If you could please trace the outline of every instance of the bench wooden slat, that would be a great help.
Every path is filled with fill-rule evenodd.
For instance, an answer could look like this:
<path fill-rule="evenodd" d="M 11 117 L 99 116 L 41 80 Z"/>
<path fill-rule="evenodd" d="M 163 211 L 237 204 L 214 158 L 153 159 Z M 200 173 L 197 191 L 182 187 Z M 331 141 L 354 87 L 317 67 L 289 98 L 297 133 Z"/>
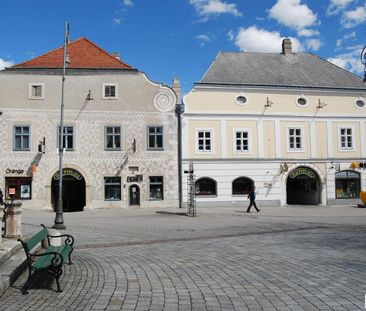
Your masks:
<path fill-rule="evenodd" d="M 28 253 L 38 244 L 44 239 L 47 238 L 48 233 L 47 229 L 43 228 L 43 229 L 34 235 L 30 238 L 25 241 L 25 244 L 28 249 L 27 250 Z"/>

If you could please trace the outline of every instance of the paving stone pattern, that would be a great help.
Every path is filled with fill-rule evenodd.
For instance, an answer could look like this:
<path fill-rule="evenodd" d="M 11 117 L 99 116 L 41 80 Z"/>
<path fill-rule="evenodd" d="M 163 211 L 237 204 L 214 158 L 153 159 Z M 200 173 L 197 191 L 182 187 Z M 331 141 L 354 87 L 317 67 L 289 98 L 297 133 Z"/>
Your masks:
<path fill-rule="evenodd" d="M 0 299 L 0 310 L 174 310 L 179 311 L 200 310 L 364 310 L 366 289 L 366 226 L 362 225 L 358 214 L 356 224 L 343 224 L 341 216 L 331 223 L 325 223 L 318 220 L 306 221 L 300 217 L 286 217 L 269 213 L 248 215 L 236 210 L 224 210 L 216 209 L 199 214 L 195 219 L 173 214 L 163 214 L 152 211 L 129 211 L 115 212 L 108 210 L 103 213 L 94 211 L 65 215 L 67 231 L 73 234 L 78 242 L 73 257 L 75 265 L 65 266 L 61 281 L 62 293 L 55 293 L 56 284 L 44 289 L 30 289 L 29 295 L 22 295 L 19 289 L 28 276 L 24 273 L 17 281 Z M 25 215 L 23 231 L 29 234 L 39 229 L 34 225 L 42 221 L 51 225 L 53 215 L 42 213 Z"/>

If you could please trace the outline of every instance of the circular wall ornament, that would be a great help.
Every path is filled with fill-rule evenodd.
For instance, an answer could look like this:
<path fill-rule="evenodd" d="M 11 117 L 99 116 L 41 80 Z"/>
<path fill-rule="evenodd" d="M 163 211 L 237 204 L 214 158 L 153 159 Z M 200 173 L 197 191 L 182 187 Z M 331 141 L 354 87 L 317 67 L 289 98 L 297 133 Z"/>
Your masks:
<path fill-rule="evenodd" d="M 235 98 L 235 100 L 236 104 L 240 105 L 244 105 L 248 103 L 248 99 L 245 95 L 241 94 L 239 95 Z"/>
<path fill-rule="evenodd" d="M 307 99 L 302 95 L 298 97 L 296 101 L 297 105 L 301 107 L 303 107 L 307 105 L 308 103 Z"/>
<path fill-rule="evenodd" d="M 359 100 L 358 98 L 355 102 L 355 106 L 358 108 L 365 108 L 366 105 L 365 100 L 359 98 Z"/>
<path fill-rule="evenodd" d="M 166 112 L 170 111 L 174 109 L 174 99 L 173 95 L 165 91 L 162 91 L 155 95 L 154 100 L 154 104 L 157 109 L 162 112 Z"/>

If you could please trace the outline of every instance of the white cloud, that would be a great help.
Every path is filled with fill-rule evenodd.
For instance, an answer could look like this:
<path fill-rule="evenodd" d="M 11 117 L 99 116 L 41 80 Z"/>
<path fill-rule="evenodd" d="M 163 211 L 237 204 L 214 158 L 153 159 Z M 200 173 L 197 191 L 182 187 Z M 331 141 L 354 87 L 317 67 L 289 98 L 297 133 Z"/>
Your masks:
<path fill-rule="evenodd" d="M 311 38 L 313 39 L 309 39 L 305 41 L 305 44 L 308 50 L 309 49 L 314 51 L 318 51 L 320 48 L 322 44 L 320 40 L 318 39 Z"/>
<path fill-rule="evenodd" d="M 280 33 L 275 31 L 271 32 L 264 29 L 259 29 L 255 26 L 252 26 L 248 28 L 240 28 L 238 35 L 236 36 L 235 43 L 240 49 L 241 51 L 254 52 L 282 52 L 282 42 L 284 38 L 280 36 Z M 292 47 L 294 52 L 300 52 L 304 50 L 304 48 L 301 43 L 297 38 L 290 38 L 292 42 Z"/>
<path fill-rule="evenodd" d="M 11 61 L 6 61 L 0 58 L 0 70 L 2 70 L 7 67 L 9 67 L 15 64 Z"/>
<path fill-rule="evenodd" d="M 129 6 L 133 6 L 134 4 L 132 0 L 125 0 L 123 1 L 124 5 Z"/>
<path fill-rule="evenodd" d="M 327 9 L 327 12 L 325 12 L 329 15 L 334 15 L 339 13 L 346 8 L 349 4 L 353 2 L 355 0 L 330 0 L 330 3 Z"/>
<path fill-rule="evenodd" d="M 316 25 L 317 21 L 317 15 L 305 4 L 301 4 L 301 0 L 278 0 L 276 4 L 269 10 L 269 17 L 270 17 L 276 20 L 280 23 L 292 29 L 299 31 L 304 29 L 308 27 Z"/>
<path fill-rule="evenodd" d="M 198 34 L 195 38 L 199 43 L 201 47 L 205 46 L 205 44 L 211 41 L 212 41 L 210 37 L 208 35 L 200 34 L 199 36 Z"/>
<path fill-rule="evenodd" d="M 316 30 L 310 29 L 300 29 L 302 30 L 298 31 L 298 35 L 301 36 L 306 37 L 310 37 L 315 36 L 320 34 L 320 32 Z"/>
<path fill-rule="evenodd" d="M 227 33 L 227 37 L 229 41 L 232 41 L 234 39 L 234 35 L 232 30 L 231 30 Z"/>
<path fill-rule="evenodd" d="M 344 12 L 342 17 L 341 24 L 342 24 L 344 28 L 351 28 L 357 25 L 366 21 L 366 5 L 358 7 L 354 10 Z"/>
<path fill-rule="evenodd" d="M 118 25 L 120 25 L 122 21 L 122 18 L 118 17 L 114 17 L 112 20 L 114 21 L 112 22 Z"/>
<path fill-rule="evenodd" d="M 350 71 L 356 74 L 360 74 L 363 73 L 364 69 L 364 65 L 360 62 L 360 52 L 362 48 L 361 44 L 356 46 L 351 46 L 346 48 L 346 50 L 350 50 L 350 52 L 348 53 L 337 55 L 334 57 L 328 58 L 328 62 L 329 61 L 342 68 Z"/>
<path fill-rule="evenodd" d="M 242 14 L 237 8 L 236 4 L 224 2 L 221 0 L 190 0 L 190 4 L 192 4 L 199 15 L 203 17 L 206 22 L 211 15 L 230 14 L 236 16 L 241 16 Z"/>

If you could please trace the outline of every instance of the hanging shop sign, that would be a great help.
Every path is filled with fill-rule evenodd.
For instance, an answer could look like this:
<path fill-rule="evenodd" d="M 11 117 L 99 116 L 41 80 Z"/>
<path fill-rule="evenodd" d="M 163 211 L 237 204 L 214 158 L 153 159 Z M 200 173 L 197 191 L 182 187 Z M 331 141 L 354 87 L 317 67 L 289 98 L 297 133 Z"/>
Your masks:
<path fill-rule="evenodd" d="M 7 174 L 17 174 L 19 175 L 24 173 L 24 170 L 22 169 L 13 169 L 7 168 L 5 172 Z"/>
<path fill-rule="evenodd" d="M 289 175 L 290 178 L 295 178 L 300 175 L 305 175 L 311 178 L 315 178 L 315 174 L 312 170 L 308 168 L 301 167 L 292 171 Z"/>
<path fill-rule="evenodd" d="M 63 172 L 63 176 L 71 176 L 78 180 L 82 180 L 83 178 L 83 177 L 79 172 L 74 169 L 70 168 L 65 168 L 61 171 Z M 59 180 L 59 172 L 60 171 L 56 172 L 53 178 L 55 179 L 53 180 Z"/>
<path fill-rule="evenodd" d="M 133 176 L 127 176 L 127 182 L 142 182 L 143 180 L 143 175 L 137 175 Z"/>

